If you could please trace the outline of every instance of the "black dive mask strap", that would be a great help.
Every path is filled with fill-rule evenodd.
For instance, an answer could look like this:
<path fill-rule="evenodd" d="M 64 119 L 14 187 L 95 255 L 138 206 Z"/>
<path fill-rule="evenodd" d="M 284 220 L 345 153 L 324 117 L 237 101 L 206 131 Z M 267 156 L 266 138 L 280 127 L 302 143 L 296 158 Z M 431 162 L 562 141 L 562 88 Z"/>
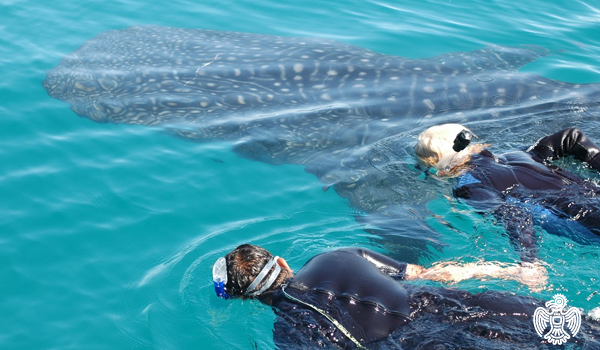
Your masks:
<path fill-rule="evenodd" d="M 470 131 L 466 130 L 462 130 L 456 137 L 454 141 L 453 148 L 454 152 L 459 152 L 465 149 L 470 143 L 473 137 L 473 135 Z"/>

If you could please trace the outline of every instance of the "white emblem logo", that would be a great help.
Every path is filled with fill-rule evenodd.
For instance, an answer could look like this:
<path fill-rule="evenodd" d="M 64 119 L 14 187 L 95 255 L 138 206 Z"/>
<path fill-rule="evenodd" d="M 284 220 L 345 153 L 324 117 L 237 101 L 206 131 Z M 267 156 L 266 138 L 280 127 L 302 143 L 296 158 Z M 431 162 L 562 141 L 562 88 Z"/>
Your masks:
<path fill-rule="evenodd" d="M 538 307 L 534 313 L 533 318 L 534 327 L 538 335 L 549 341 L 552 345 L 560 345 L 564 343 L 573 336 L 577 334 L 581 325 L 581 315 L 579 310 L 574 307 L 566 307 L 567 300 L 563 294 L 556 294 L 551 301 L 545 303 L 546 308 Z M 564 329 L 565 324 L 572 334 L 570 336 Z M 544 332 L 549 328 L 548 332 L 544 334 Z"/>

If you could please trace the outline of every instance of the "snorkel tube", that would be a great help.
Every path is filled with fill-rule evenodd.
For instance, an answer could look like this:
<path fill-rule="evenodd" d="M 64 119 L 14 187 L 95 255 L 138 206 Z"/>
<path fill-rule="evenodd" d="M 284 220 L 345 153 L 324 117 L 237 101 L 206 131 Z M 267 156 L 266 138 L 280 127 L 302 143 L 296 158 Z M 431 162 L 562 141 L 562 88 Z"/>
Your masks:
<path fill-rule="evenodd" d="M 215 290 L 217 296 L 224 299 L 228 299 L 229 297 L 225 290 L 225 285 L 227 282 L 227 270 L 226 261 L 224 257 L 222 257 L 217 260 L 213 266 L 213 279 Z"/>

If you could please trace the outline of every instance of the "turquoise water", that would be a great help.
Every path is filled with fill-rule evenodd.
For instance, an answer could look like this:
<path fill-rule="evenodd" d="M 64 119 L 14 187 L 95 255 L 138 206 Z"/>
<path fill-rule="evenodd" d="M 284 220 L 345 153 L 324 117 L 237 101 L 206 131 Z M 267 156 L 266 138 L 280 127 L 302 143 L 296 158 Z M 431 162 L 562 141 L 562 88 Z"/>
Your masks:
<path fill-rule="evenodd" d="M 321 182 L 298 165 L 273 166 L 236 157 L 228 143 L 197 143 L 175 138 L 156 128 L 101 124 L 75 116 L 67 104 L 49 97 L 41 85 L 46 71 L 56 66 L 62 57 L 103 31 L 144 24 L 336 39 L 387 54 L 418 58 L 449 52 L 474 50 L 490 45 L 539 45 L 555 52 L 522 69 L 550 78 L 576 83 L 600 82 L 600 3 L 596 1 L 432 1 L 410 2 L 376 1 L 321 2 L 243 1 L 168 2 L 122 1 L 54 2 L 0 0 L 0 198 L 0 315 L 0 349 L 121 349 L 272 348 L 271 333 L 273 314 L 267 307 L 248 301 L 225 302 L 213 296 L 209 270 L 214 260 L 239 244 L 248 242 L 260 245 L 286 258 L 296 270 L 311 256 L 340 246 L 359 245 L 392 254 L 394 248 L 365 231 L 354 219 L 352 210 L 333 190 L 323 191 Z M 548 298 L 558 292 L 565 294 L 570 304 L 587 310 L 600 305 L 599 282 L 600 261 L 598 247 L 577 245 L 563 238 L 542 233 L 541 256 L 548 264 L 549 286 L 537 293 L 515 283 L 494 280 L 462 282 L 454 286 L 471 290 L 507 290 Z M 514 261 L 515 255 L 498 228 L 465 207 L 444 197 L 438 197 L 427 205 L 431 215 L 420 220 L 446 238 L 447 247 L 421 263 L 427 265 L 437 260 L 471 261 L 475 259 Z M 536 140 L 525 130 L 501 145 L 518 145 Z M 576 122 L 583 127 L 597 126 L 597 120 Z M 600 129 L 590 129 L 590 136 L 600 141 Z"/>

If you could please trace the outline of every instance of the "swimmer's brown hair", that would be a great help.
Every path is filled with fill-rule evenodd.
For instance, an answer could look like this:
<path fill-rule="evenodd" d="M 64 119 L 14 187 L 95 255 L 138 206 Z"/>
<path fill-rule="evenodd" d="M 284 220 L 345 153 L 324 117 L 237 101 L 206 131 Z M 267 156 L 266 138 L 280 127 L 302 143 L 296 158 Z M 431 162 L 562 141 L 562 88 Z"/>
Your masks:
<path fill-rule="evenodd" d="M 246 298 L 245 294 L 247 289 L 268 262 L 273 258 L 272 254 L 262 247 L 248 244 L 244 244 L 239 246 L 225 256 L 226 261 L 228 280 L 226 286 L 228 294 L 233 297 L 237 297 Z M 275 281 L 263 294 L 276 289 L 288 279 L 292 276 L 287 269 L 281 269 L 279 275 Z M 256 290 L 260 289 L 266 283 L 267 277 L 256 287 Z M 273 266 L 268 275 L 272 274 L 275 266 Z"/>

